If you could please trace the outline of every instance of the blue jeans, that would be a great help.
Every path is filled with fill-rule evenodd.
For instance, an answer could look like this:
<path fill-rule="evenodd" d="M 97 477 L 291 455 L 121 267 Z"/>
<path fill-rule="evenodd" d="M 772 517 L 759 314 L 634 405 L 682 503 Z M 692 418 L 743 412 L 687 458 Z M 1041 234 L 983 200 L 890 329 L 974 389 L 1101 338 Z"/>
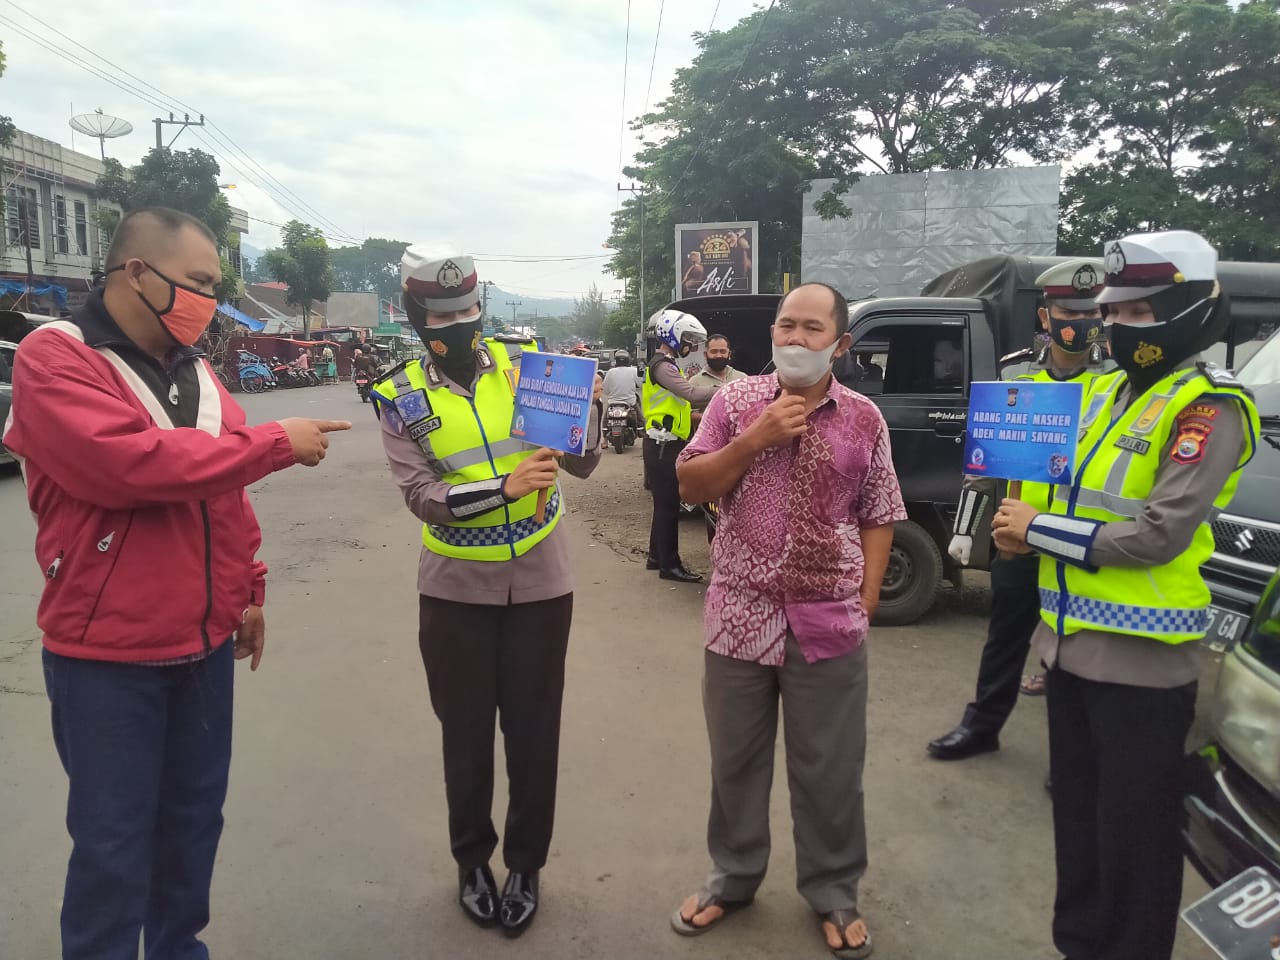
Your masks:
<path fill-rule="evenodd" d="M 137 960 L 140 932 L 145 936 L 145 960 L 208 960 L 208 950 L 196 935 L 208 924 L 211 875 L 222 827 L 231 751 L 234 663 L 230 641 L 204 660 L 183 665 L 156 667 L 67 658 L 44 651 L 43 661 L 57 751 L 70 780 L 66 825 L 73 841 L 65 888 L 61 927 L 64 960 Z"/>

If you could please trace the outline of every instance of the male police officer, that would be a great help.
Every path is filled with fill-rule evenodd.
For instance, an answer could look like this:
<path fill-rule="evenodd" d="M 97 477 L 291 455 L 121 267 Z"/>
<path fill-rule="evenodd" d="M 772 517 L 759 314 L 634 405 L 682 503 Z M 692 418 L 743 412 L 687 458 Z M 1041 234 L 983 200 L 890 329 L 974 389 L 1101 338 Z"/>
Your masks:
<path fill-rule="evenodd" d="M 968 705 L 961 723 L 953 730 L 927 744 L 931 757 L 943 760 L 960 759 L 999 748 L 998 735 L 1016 703 L 1021 672 L 1029 650 L 1031 636 L 1040 619 L 1039 559 L 1031 553 L 996 558 L 991 565 L 992 605 L 987 640 L 982 653 L 974 701 Z M 1041 274 L 1035 283 L 1043 289 L 1044 305 L 1039 310 L 1040 324 L 1051 340 L 1037 351 L 1024 351 L 1028 359 L 1034 358 L 1034 369 L 1013 379 L 1020 381 L 1047 382 L 1081 381 L 1085 388 L 1101 370 L 1103 355 L 1099 342 L 1103 328 L 1100 310 L 1094 299 L 1102 288 L 1102 260 L 1077 259 L 1062 263 Z M 958 563 L 967 565 L 980 521 L 997 485 L 993 478 L 967 476 L 964 483 L 949 552 Z M 1047 509 L 1052 488 L 1048 484 L 1023 482 L 1020 499 L 1040 510 Z"/>
<path fill-rule="evenodd" d="M 993 523 L 998 548 L 1039 551 L 1042 621 L 1032 640 L 1046 667 L 1057 879 L 1053 932 L 1056 947 L 1071 960 L 1168 959 L 1173 948 L 1183 869 L 1180 830 L 1184 742 L 1192 720 L 1200 662 L 1197 642 L 1205 633 L 1210 595 L 1198 570 L 1214 549 L 1208 518 L 1233 498 L 1241 468 L 1253 454 L 1260 421 L 1251 399 L 1234 377 L 1198 360 L 1197 354 L 1225 332 L 1230 310 L 1216 282 L 1216 251 L 1194 232 L 1171 231 L 1126 237 L 1105 245 L 1105 288 L 1100 295 L 1114 358 L 1121 370 L 1095 379 L 1085 403 L 1076 474 L 1071 485 L 1057 487 L 1047 510 L 1006 498 Z"/>
<path fill-rule="evenodd" d="M 573 604 L 572 570 L 557 479 L 558 455 L 547 449 L 533 449 L 511 435 L 519 357 L 534 344 L 482 340 L 479 286 L 473 260 L 450 249 L 412 245 L 401 259 L 406 313 L 428 349 L 426 357 L 399 365 L 373 387 L 389 464 L 409 508 L 424 524 L 419 571 L 420 643 L 433 709 L 441 722 L 451 848 L 459 870 L 459 901 L 467 916 L 484 927 L 499 921 L 508 937 L 522 934 L 538 910 L 538 872 L 547 860 L 553 827 L 565 659 Z M 500 714 L 510 789 L 502 856 L 510 872 L 499 901 L 489 861 L 498 843 L 491 816 L 495 714 Z M 565 457 L 564 467 L 576 476 L 587 477 L 600 460 L 599 405 L 594 402 L 585 454 Z M 538 491 L 550 491 L 542 517 L 537 510 Z"/>
<path fill-rule="evenodd" d="M 646 432 L 643 448 L 645 478 L 653 499 L 653 508 L 647 568 L 658 570 L 660 578 L 684 582 L 700 582 L 701 575 L 688 571 L 679 556 L 678 533 L 680 498 L 675 461 L 692 434 L 693 406 L 704 407 L 718 388 L 693 386 L 676 361 L 707 340 L 707 333 L 701 322 L 691 315 L 676 310 L 665 310 L 656 315 L 653 331 L 658 343 L 658 352 L 647 368 L 642 391 L 642 403 Z"/>

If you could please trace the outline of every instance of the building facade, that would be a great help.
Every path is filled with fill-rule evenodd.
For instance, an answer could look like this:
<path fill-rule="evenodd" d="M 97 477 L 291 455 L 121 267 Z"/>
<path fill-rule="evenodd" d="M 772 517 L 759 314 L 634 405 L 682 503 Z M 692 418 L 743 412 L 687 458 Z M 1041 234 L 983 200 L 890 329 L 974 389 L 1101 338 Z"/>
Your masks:
<path fill-rule="evenodd" d="M 26 311 L 54 315 L 81 304 L 91 290 L 94 272 L 102 270 L 110 237 L 98 224 L 98 212 L 104 208 L 119 211 L 117 204 L 94 197 L 95 184 L 105 168 L 101 159 L 66 148 L 53 141 L 19 130 L 10 145 L 0 150 L 0 183 L 3 187 L 3 224 L 0 230 L 0 304 L 6 304 L 27 292 L 28 279 L 33 289 L 20 308 Z M 249 225 L 245 211 L 233 207 L 230 231 L 236 234 L 246 234 Z M 239 272 L 239 246 L 236 242 L 230 253 Z"/>

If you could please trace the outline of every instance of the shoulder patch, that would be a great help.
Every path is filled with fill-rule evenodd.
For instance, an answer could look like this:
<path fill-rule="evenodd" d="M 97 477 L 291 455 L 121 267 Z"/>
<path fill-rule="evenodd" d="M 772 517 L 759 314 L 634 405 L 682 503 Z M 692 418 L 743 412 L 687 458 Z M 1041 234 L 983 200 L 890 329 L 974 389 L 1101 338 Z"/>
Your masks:
<path fill-rule="evenodd" d="M 1025 348 L 1000 357 L 1000 363 L 1010 363 L 1030 360 L 1036 356 L 1036 351 L 1032 348 Z"/>
<path fill-rule="evenodd" d="M 1170 455 L 1173 461 L 1182 464 L 1195 464 L 1203 459 L 1205 446 L 1213 430 L 1213 425 L 1198 419 L 1179 420 L 1179 422 Z"/>
<path fill-rule="evenodd" d="M 1202 361 L 1196 365 L 1203 376 L 1216 386 L 1243 387 L 1233 372 L 1219 367 L 1212 363 Z"/>

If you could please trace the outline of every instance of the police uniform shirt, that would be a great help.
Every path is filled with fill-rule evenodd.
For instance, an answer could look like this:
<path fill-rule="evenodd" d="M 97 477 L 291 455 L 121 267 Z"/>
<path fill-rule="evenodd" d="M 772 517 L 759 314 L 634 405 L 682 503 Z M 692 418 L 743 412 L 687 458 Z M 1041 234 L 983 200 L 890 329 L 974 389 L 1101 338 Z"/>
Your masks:
<path fill-rule="evenodd" d="M 1247 444 L 1237 402 L 1207 396 L 1194 403 L 1195 411 L 1183 410 L 1162 455 L 1156 478 L 1141 516 L 1132 521 L 1110 522 L 1100 527 L 1087 558 L 1096 567 L 1149 567 L 1161 565 L 1188 548 L 1199 524 L 1205 521 L 1214 501 L 1236 468 Z M 1085 629 L 1062 638 L 1043 619 L 1032 638 L 1033 645 L 1046 667 L 1061 669 L 1089 680 L 1158 688 L 1180 687 L 1197 679 L 1200 672 L 1200 644 L 1193 642 L 1170 644 L 1156 639 Z M 1126 384 L 1117 398 L 1116 410 L 1126 409 L 1136 399 Z M 1183 364 L 1189 367 L 1198 357 Z"/>
<path fill-rule="evenodd" d="M 562 521 L 548 536 L 527 553 L 506 561 L 479 561 L 444 557 L 423 547 L 419 560 L 418 588 L 421 595 L 464 603 L 499 605 L 535 602 L 560 597 L 573 591 L 572 561 L 566 527 Z M 438 464 L 429 460 L 418 443 L 400 428 L 396 416 L 381 416 L 383 446 L 393 476 L 411 512 L 424 523 L 447 524 L 454 520 L 445 502 L 451 484 L 444 480 Z M 566 455 L 561 462 L 562 470 L 581 479 L 589 476 L 599 462 L 602 450 L 598 405 L 592 403 L 586 449 L 582 456 Z M 472 389 L 457 384 L 437 368 L 446 388 L 458 396 L 472 397 Z"/>

